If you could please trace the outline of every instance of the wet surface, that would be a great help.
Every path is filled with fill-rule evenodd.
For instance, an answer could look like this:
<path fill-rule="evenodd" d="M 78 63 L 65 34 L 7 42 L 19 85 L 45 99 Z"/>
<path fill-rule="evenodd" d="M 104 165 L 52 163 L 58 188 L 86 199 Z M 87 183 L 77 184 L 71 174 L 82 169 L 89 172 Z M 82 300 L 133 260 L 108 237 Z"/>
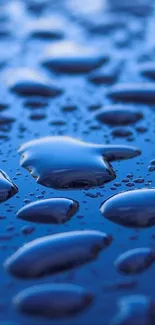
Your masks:
<path fill-rule="evenodd" d="M 56 199 L 51 199 L 41 200 L 28 204 L 19 210 L 16 215 L 18 219 L 19 218 L 28 221 L 40 223 L 55 224 L 59 224 L 64 223 L 70 219 L 78 210 L 79 206 L 78 202 L 74 201 L 70 199 L 60 198 L 54 198 Z"/>
<path fill-rule="evenodd" d="M 106 201 L 102 204 L 100 209 L 103 216 L 108 219 L 119 224 L 127 227 L 140 228 L 151 227 L 155 225 L 155 204 L 154 206 L 155 190 L 153 189 L 142 189 L 138 190 L 134 190 L 123 192 L 113 196 Z"/>
<path fill-rule="evenodd" d="M 97 258 L 99 252 L 110 245 L 112 240 L 111 236 L 101 232 L 97 231 L 73 231 L 49 236 L 45 236 L 31 242 L 23 246 L 4 263 L 4 268 L 14 275 L 20 278 L 30 278 L 41 277 L 50 274 L 56 273 L 67 269 L 71 269 L 77 266 L 90 261 Z"/>
<path fill-rule="evenodd" d="M 116 177 L 111 165 L 107 162 L 124 159 L 128 159 L 137 156 L 141 153 L 139 149 L 130 146 L 114 145 L 98 145 L 87 143 L 68 137 L 58 136 L 60 137 L 46 137 L 26 143 L 18 150 L 21 155 L 21 166 L 27 169 L 37 181 L 40 184 L 45 186 L 59 189 L 82 188 L 86 188 L 98 186 L 110 181 Z"/>
<path fill-rule="evenodd" d="M 49 317 L 54 319 L 58 318 L 62 318 L 66 316 L 70 317 L 79 312 L 85 309 L 91 303 L 92 299 L 92 295 L 83 288 L 79 286 L 65 283 L 66 284 L 56 284 L 35 286 L 24 291 L 20 293 L 15 297 L 14 296 L 13 302 L 18 309 L 22 312 L 32 315 Z"/>
<path fill-rule="evenodd" d="M 155 246 L 155 139 L 155 86 L 154 5 L 153 0 L 139 0 L 131 1 L 111 0 L 107 1 L 75 0 L 54 1 L 44 0 L 4 1 L 0 2 L 0 153 L 1 157 L 0 190 L 1 211 L 0 216 L 0 266 L 1 284 L 0 307 L 0 324 L 7 325 L 105 325 L 113 324 L 155 325 L 152 305 L 155 299 L 154 280 L 154 262 L 148 265 L 149 257 Z M 65 285 L 66 306 L 62 305 L 65 314 L 60 318 L 47 317 L 44 312 L 49 310 L 48 288 L 53 298 L 54 285 Z M 33 309 L 35 315 L 23 312 L 21 299 L 16 305 L 13 298 L 27 295 L 28 290 L 29 307 Z M 39 309 L 42 316 L 36 314 L 36 306 L 30 297 L 37 294 L 35 299 L 44 307 Z M 47 200 L 55 202 L 56 198 L 60 204 L 45 208 Z M 121 272 L 115 265 L 116 260 L 120 268 L 127 265 L 128 274 Z M 93 297 L 91 304 L 89 299 L 83 304 L 85 293 Z M 77 286 L 69 297 L 70 285 Z M 69 235 L 80 231 L 82 238 L 74 234 L 70 240 Z M 56 299 L 55 314 L 61 301 Z M 55 241 L 56 249 L 52 247 L 55 236 L 61 236 Z M 94 238 L 92 231 L 98 232 Z M 87 230 L 90 236 L 85 236 Z"/>

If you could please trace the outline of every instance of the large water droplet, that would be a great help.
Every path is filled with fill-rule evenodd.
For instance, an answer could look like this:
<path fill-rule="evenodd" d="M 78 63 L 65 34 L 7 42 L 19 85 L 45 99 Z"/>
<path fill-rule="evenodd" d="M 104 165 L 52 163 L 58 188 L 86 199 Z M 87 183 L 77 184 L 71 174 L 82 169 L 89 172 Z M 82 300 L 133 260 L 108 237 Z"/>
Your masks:
<path fill-rule="evenodd" d="M 58 72 L 70 74 L 87 73 L 100 66 L 107 60 L 107 55 L 102 55 L 91 49 L 83 47 L 74 43 L 68 42 L 70 41 L 66 41 L 64 42 L 60 42 L 50 47 L 50 48 L 42 62 L 43 65 L 49 69 Z"/>
<path fill-rule="evenodd" d="M 155 189 L 138 189 L 130 191 L 123 192 L 113 196 L 106 201 L 102 204 L 100 209 L 103 216 L 111 221 L 124 226 L 129 227 L 141 228 L 155 226 Z"/>
<path fill-rule="evenodd" d="M 7 82 L 10 89 L 12 91 L 20 95 L 26 96 L 30 96 L 35 95 L 48 97 L 54 97 L 58 95 L 62 92 L 62 89 L 57 85 L 56 85 L 55 81 L 50 80 L 38 74 L 37 72 L 30 69 L 24 68 L 20 68 L 22 69 L 12 69 L 12 70 L 8 72 Z"/>
<path fill-rule="evenodd" d="M 142 272 L 152 265 L 153 262 L 155 262 L 155 252 L 150 248 L 146 248 L 138 248 L 130 250 L 119 256 L 114 263 L 118 271 L 119 271 L 126 274 L 138 273 Z"/>
<path fill-rule="evenodd" d="M 71 231 L 73 232 L 64 233 L 53 235 L 48 236 L 37 239 L 25 245 L 15 252 L 4 264 L 5 267 L 9 272 L 18 277 L 24 278 L 28 278 L 39 277 L 72 268 L 90 261 L 96 258 L 99 252 L 103 249 L 110 245 L 112 238 L 106 234 L 98 231 Z"/>
<path fill-rule="evenodd" d="M 95 116 L 98 121 L 99 119 L 99 121 L 109 125 L 125 125 L 129 124 L 134 123 L 141 119 L 143 115 L 142 114 L 142 113 L 135 108 L 131 107 L 115 106 L 110 106 L 108 107 L 98 111 Z"/>
<path fill-rule="evenodd" d="M 98 186 L 114 179 L 115 178 L 115 174 L 111 166 L 108 162 L 109 161 L 132 158 L 140 154 L 140 151 L 134 147 L 118 145 L 98 145 L 87 143 L 67 137 L 46 137 L 41 139 L 32 141 L 25 144 L 19 149 L 19 153 L 22 155 L 21 164 L 24 168 L 28 169 L 35 178 L 37 178 L 37 182 L 47 187 L 60 188 L 80 188 Z"/>
<path fill-rule="evenodd" d="M 123 101 L 138 102 L 155 102 L 155 87 L 153 83 L 135 83 L 127 84 L 122 83 L 118 84 L 109 88 L 107 92 L 108 96 L 115 100 Z"/>
<path fill-rule="evenodd" d="M 85 309 L 90 304 L 92 300 L 92 296 L 87 290 L 80 286 L 72 284 L 64 283 L 59 284 L 46 284 L 34 286 L 27 289 L 21 292 L 14 297 L 13 302 L 19 311 L 28 314 L 32 315 L 48 317 L 53 318 L 60 318 L 72 316 Z"/>
<path fill-rule="evenodd" d="M 53 199 L 40 200 L 29 204 L 20 209 L 17 213 L 17 218 L 33 222 L 49 224 L 59 224 L 63 223 L 67 221 L 77 212 L 78 208 L 78 204 L 77 202 L 72 200 L 73 199 L 61 198 L 51 198 Z"/>

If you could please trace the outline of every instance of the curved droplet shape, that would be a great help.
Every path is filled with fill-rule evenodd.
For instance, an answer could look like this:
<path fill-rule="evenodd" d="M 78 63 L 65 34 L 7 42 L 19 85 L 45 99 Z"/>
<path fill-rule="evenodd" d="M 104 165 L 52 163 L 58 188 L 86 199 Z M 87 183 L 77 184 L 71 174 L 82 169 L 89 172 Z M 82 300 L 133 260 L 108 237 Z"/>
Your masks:
<path fill-rule="evenodd" d="M 42 62 L 43 66 L 44 66 L 50 70 L 52 70 L 56 72 L 63 73 L 72 74 L 87 73 L 97 68 L 103 64 L 107 59 L 107 55 L 101 55 L 99 54 L 95 51 L 91 49 L 80 46 L 74 43 L 67 41 L 63 41 L 65 42 L 60 42 L 50 47 L 50 48 Z"/>
<path fill-rule="evenodd" d="M 143 116 L 143 114 L 135 108 L 131 107 L 115 106 L 110 106 L 108 107 L 106 109 L 106 107 L 101 110 L 100 110 L 95 114 L 95 118 L 99 121 L 106 124 L 114 126 L 113 125 L 117 126 L 120 125 L 126 125 L 130 124 L 135 123 L 140 120 Z"/>
<path fill-rule="evenodd" d="M 136 325 L 153 325 L 155 321 L 155 316 L 154 309 L 155 303 L 149 297 L 141 295 L 134 295 L 132 296 L 126 296 L 122 298 L 118 301 L 119 312 L 110 324 L 111 325 L 131 325 L 129 324 Z"/>
<path fill-rule="evenodd" d="M 4 171 L 0 170 L 0 202 L 3 202 L 7 200 L 13 196 L 14 195 L 18 193 L 18 187 L 12 182 L 8 176 Z"/>
<path fill-rule="evenodd" d="M 122 127 L 114 127 L 111 132 L 111 134 L 114 136 L 112 137 L 125 138 L 132 136 L 133 134 L 133 130 L 132 128 Z"/>
<path fill-rule="evenodd" d="M 32 141 L 25 144 L 18 150 L 21 155 L 21 166 L 29 170 L 34 177 L 36 178 L 38 183 L 48 187 L 51 187 L 59 189 L 74 188 L 81 188 L 98 186 L 114 179 L 115 178 L 115 174 L 111 166 L 108 162 L 109 161 L 132 158 L 140 154 L 140 151 L 136 148 L 128 146 L 116 145 L 98 145 L 87 143 L 68 137 L 56 136 L 58 137 L 47 137 Z"/>
<path fill-rule="evenodd" d="M 135 83 L 127 84 L 121 83 L 114 86 L 112 86 L 112 87 L 108 89 L 107 94 L 109 97 L 115 100 L 121 101 L 134 102 L 142 102 L 140 103 L 147 102 L 155 102 L 155 85 L 152 83 Z"/>
<path fill-rule="evenodd" d="M 99 252 L 103 249 L 110 245 L 112 240 L 111 236 L 101 232 L 97 231 L 91 231 L 75 231 L 53 235 L 43 237 L 35 240 L 25 245 L 19 249 L 9 258 L 8 258 L 4 264 L 5 269 L 14 275 L 20 278 L 32 278 L 39 277 L 69 269 L 88 262 L 96 258 Z"/>
<path fill-rule="evenodd" d="M 109 3 L 110 9 L 114 11 L 115 13 L 119 12 L 119 17 L 120 15 L 120 13 L 123 12 L 127 14 L 131 14 L 145 17 L 146 16 L 150 14 L 150 13 L 153 9 L 153 1 L 151 0 L 134 0 L 130 1 L 126 0 L 123 1 L 119 0 L 110 0 Z"/>
<path fill-rule="evenodd" d="M 140 64 L 139 63 L 138 70 L 139 72 L 146 77 L 154 80 L 155 78 L 155 66 L 154 62 L 145 62 Z"/>
<path fill-rule="evenodd" d="M 96 69 L 90 73 L 88 77 L 89 81 L 97 85 L 106 84 L 111 84 L 115 82 L 116 82 L 117 79 L 121 70 L 122 66 L 122 65 L 119 60 L 118 62 L 114 60 L 114 62 L 104 65 L 97 69 Z"/>
<path fill-rule="evenodd" d="M 30 27 L 28 27 L 28 35 L 32 38 L 42 40 L 59 40 L 63 38 L 64 38 L 64 29 L 62 25 L 61 21 L 54 19 L 54 21 L 52 16 L 52 19 L 47 19 L 40 18 L 42 19 L 36 19 L 38 20 L 31 24 L 30 23 Z"/>
<path fill-rule="evenodd" d="M 53 198 L 49 199 L 41 200 L 28 204 L 19 210 L 16 215 L 18 219 L 19 218 L 28 221 L 39 223 L 50 224 L 59 224 L 64 223 L 70 219 L 77 211 L 79 206 L 77 202 L 71 199 L 65 198 Z"/>
<path fill-rule="evenodd" d="M 15 118 L 14 117 L 1 114 L 0 115 L 0 131 L 5 132 L 9 132 L 11 130 L 12 126 L 12 125 L 15 121 Z"/>
<path fill-rule="evenodd" d="M 24 68 L 20 68 L 22 69 L 14 69 L 9 72 L 9 76 L 7 80 L 7 83 L 10 90 L 18 94 L 18 95 L 29 96 L 35 95 L 47 97 L 54 97 L 61 94 L 62 93 L 62 89 L 52 81 L 38 74 L 37 72 L 30 69 Z"/>
<path fill-rule="evenodd" d="M 47 284 L 37 285 L 24 290 L 18 294 L 14 297 L 13 302 L 15 306 L 19 311 L 28 315 L 45 316 L 43 317 L 58 318 L 69 317 L 75 315 L 88 307 L 92 300 L 92 296 L 87 290 L 82 287 L 78 285 L 71 284 L 65 283 L 61 283 L 59 284 Z"/>
<path fill-rule="evenodd" d="M 140 273 L 144 271 L 152 265 L 155 261 L 155 252 L 153 249 L 146 247 L 142 248 L 138 248 L 130 250 L 121 255 L 115 260 L 114 264 L 118 271 L 125 274 L 133 274 Z"/>
<path fill-rule="evenodd" d="M 138 190 L 133 190 L 120 193 L 113 196 L 104 202 L 101 206 L 100 210 L 103 216 L 107 219 L 116 223 L 127 227 L 140 228 L 151 227 L 155 225 L 155 189 L 136 189 Z"/>

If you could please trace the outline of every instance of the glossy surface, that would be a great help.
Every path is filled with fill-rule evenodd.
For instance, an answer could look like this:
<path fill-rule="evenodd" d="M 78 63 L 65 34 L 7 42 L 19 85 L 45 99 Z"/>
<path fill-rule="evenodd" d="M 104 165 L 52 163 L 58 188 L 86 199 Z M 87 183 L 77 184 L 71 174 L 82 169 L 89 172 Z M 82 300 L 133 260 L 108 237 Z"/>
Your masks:
<path fill-rule="evenodd" d="M 138 248 L 126 252 L 121 255 L 115 260 L 114 264 L 118 271 L 119 271 L 125 274 L 139 273 L 144 271 L 145 270 L 153 264 L 155 260 L 155 252 L 150 248 Z"/>
<path fill-rule="evenodd" d="M 3 202 L 7 200 L 13 196 L 14 195 L 18 193 L 18 187 L 10 180 L 8 176 L 4 171 L 0 170 L 0 202 Z"/>
<path fill-rule="evenodd" d="M 154 301 L 151 301 L 149 297 L 142 296 L 138 295 L 137 296 L 135 295 L 136 296 L 123 297 L 119 302 L 120 314 L 117 315 L 112 322 L 111 325 L 126 325 L 130 324 L 137 325 L 153 325 L 154 323 L 155 318 L 154 309 Z"/>
<path fill-rule="evenodd" d="M 67 316 L 71 317 L 75 315 L 83 310 L 88 307 L 92 300 L 92 295 L 83 288 L 77 285 L 73 285 L 65 283 L 66 284 L 55 284 L 35 286 L 24 291 L 20 293 L 14 297 L 13 302 L 16 308 L 21 312 L 26 313 L 32 315 L 40 316 L 44 316 L 50 318 L 63 318 Z"/>
<path fill-rule="evenodd" d="M 155 225 L 155 189 L 139 189 L 141 190 L 136 190 L 124 192 L 113 196 L 106 201 L 106 202 L 102 204 L 100 209 L 103 216 L 109 220 L 115 222 L 119 224 L 127 227 L 140 228 L 151 227 Z"/>
<path fill-rule="evenodd" d="M 134 123 L 138 121 L 142 118 L 142 114 L 141 112 L 136 110 L 136 109 L 118 106 L 116 105 L 117 106 L 106 107 L 99 111 L 95 116 L 97 120 L 103 123 L 110 125 L 116 125 L 114 126 L 121 125 L 125 125 Z"/>
<path fill-rule="evenodd" d="M 38 183 L 48 187 L 51 187 L 59 189 L 92 187 L 101 185 L 115 178 L 115 173 L 108 161 L 113 161 L 123 159 L 128 159 L 136 156 L 140 154 L 140 150 L 136 148 L 128 146 L 96 145 L 87 143 L 67 137 L 47 137 L 24 144 L 19 150 L 21 157 L 21 166 L 29 170 L 34 178 L 36 178 Z M 71 152 L 73 156 L 69 156 Z"/>
<path fill-rule="evenodd" d="M 51 224 L 59 224 L 64 223 L 70 219 L 77 211 L 79 206 L 77 202 L 70 199 L 60 198 L 51 199 L 41 200 L 34 202 L 33 202 L 20 209 L 16 214 L 17 218 L 29 221 L 38 223 Z"/>
<path fill-rule="evenodd" d="M 149 214 L 153 208 L 153 198 L 149 199 L 147 194 L 142 197 L 143 208 L 138 207 L 142 218 L 133 218 L 135 224 L 130 227 L 109 220 L 103 217 L 100 211 L 101 204 L 114 195 L 131 190 L 144 188 L 147 190 L 155 188 L 155 167 L 153 162 L 155 158 L 155 128 L 154 79 L 141 72 L 147 69 L 147 74 L 153 75 L 155 56 L 154 46 L 155 14 L 153 0 L 62 0 L 53 1 L 47 0 L 0 0 L 0 156 L 1 168 L 18 187 L 18 193 L 14 193 L 7 201 L 1 202 L 0 221 L 0 277 L 1 281 L 0 310 L 0 325 L 110 325 L 115 315 L 121 311 L 116 305 L 123 296 L 144 296 L 154 302 L 154 263 L 143 272 L 126 275 L 117 270 L 114 263 L 119 256 L 136 248 L 144 248 L 155 249 L 155 228 L 148 226 L 153 217 Z M 97 258 L 73 268 L 64 269 L 60 272 L 49 273 L 45 276 L 32 278 L 15 276 L 3 267 L 4 263 L 22 247 L 40 238 L 76 231 L 84 231 L 87 229 L 109 234 L 114 240 L 109 247 L 100 252 Z M 85 309 L 71 317 L 53 319 L 21 312 L 13 303 L 13 298 L 28 288 L 44 285 L 62 284 L 60 283 L 78 285 L 93 295 L 93 302 Z M 25 144 L 48 137 L 72 138 L 77 143 L 78 138 L 85 144 L 82 151 L 80 142 L 79 149 L 74 145 L 70 147 L 63 141 L 55 147 L 56 163 L 51 162 L 52 153 L 49 144 L 45 150 L 41 143 L 36 158 L 36 147 L 32 146 L 31 162 L 27 156 L 29 165 L 41 167 L 37 177 L 53 165 L 55 170 L 67 163 L 67 167 L 73 169 L 71 183 L 64 170 L 66 188 L 59 186 L 65 182 L 56 182 L 57 188 L 53 187 L 53 180 L 46 178 L 46 183 L 37 183 L 26 169 L 20 166 L 18 149 Z M 50 224 L 16 218 L 17 212 L 31 203 L 55 198 L 68 198 L 79 203 L 79 210 L 64 223 Z M 111 120 L 113 125 L 98 121 L 95 116 L 102 110 L 114 106 L 123 107 L 124 111 L 138 112 L 143 117 L 134 123 L 116 126 L 116 113 Z M 79 157 L 78 165 L 85 166 L 82 176 L 82 184 L 78 181 L 75 167 L 76 153 Z M 102 185 L 94 175 L 92 167 L 102 168 Z M 100 145 L 104 151 L 95 155 L 91 144 Z M 30 261 L 31 255 L 28 259 L 28 269 L 33 270 L 34 264 Z M 115 91 L 121 94 L 118 99 L 110 94 Z M 52 260 L 57 261 L 57 253 L 56 249 L 52 255 Z M 144 318 L 145 312 L 141 318 L 136 317 L 136 321 L 141 323 Z M 89 154 L 86 153 L 86 144 L 90 144 Z M 139 315 L 139 305 L 135 304 L 135 309 Z M 130 158 L 134 155 L 133 159 L 119 160 L 119 158 Z M 81 247 L 87 248 L 90 240 Z M 18 91 L 11 91 L 14 85 Z M 69 257 L 69 249 L 64 257 Z M 125 318 L 121 322 L 131 322 Z M 45 186 L 50 180 L 50 187 Z M 51 66 L 43 65 L 52 62 Z M 74 256 L 77 257 L 74 245 Z M 51 95 L 45 96 L 49 90 Z M 87 172 L 91 165 L 91 173 Z M 152 208 L 148 210 L 148 202 Z M 24 72 L 28 71 L 27 79 Z M 110 180 L 105 183 L 105 177 Z M 64 245 L 58 245 L 62 250 Z M 101 156 L 105 153 L 106 159 Z M 47 259 L 51 256 L 49 252 Z"/>
<path fill-rule="evenodd" d="M 4 267 L 11 273 L 16 276 L 20 278 L 32 278 L 39 277 L 50 274 L 59 272 L 64 270 L 69 269 L 90 261 L 96 258 L 99 252 L 110 245 L 112 238 L 106 234 L 98 231 L 76 231 L 74 232 L 63 233 L 56 235 L 46 236 L 35 240 L 25 245 L 18 250 L 4 263 Z"/>

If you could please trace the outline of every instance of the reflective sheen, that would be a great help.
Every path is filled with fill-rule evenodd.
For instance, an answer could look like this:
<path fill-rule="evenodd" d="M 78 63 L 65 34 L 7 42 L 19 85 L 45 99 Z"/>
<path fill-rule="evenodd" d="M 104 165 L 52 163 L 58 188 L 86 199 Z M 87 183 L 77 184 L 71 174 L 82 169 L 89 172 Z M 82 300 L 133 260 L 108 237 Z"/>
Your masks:
<path fill-rule="evenodd" d="M 53 199 L 40 200 L 29 204 L 20 209 L 16 214 L 17 218 L 29 221 L 38 223 L 53 224 L 59 224 L 64 223 L 70 219 L 77 211 L 79 206 L 77 202 L 70 199 L 64 198 L 51 198 Z"/>
<path fill-rule="evenodd" d="M 38 183 L 48 187 L 58 188 L 59 189 L 92 187 L 101 185 L 115 178 L 115 174 L 111 166 L 108 162 L 123 159 L 127 159 L 138 156 L 141 151 L 134 147 L 118 145 L 98 145 L 87 143 L 68 137 L 47 137 L 29 142 L 25 144 L 18 150 L 21 155 L 21 166 L 25 168 L 31 172 L 32 176 L 36 178 Z"/>
<path fill-rule="evenodd" d="M 102 204 L 100 210 L 103 216 L 107 219 L 121 225 L 128 227 L 143 228 L 147 227 L 151 227 L 155 225 L 155 189 L 138 189 L 130 191 L 123 192 L 113 196 L 106 201 Z"/>
<path fill-rule="evenodd" d="M 41 316 L 53 318 L 58 318 L 69 317 L 74 315 L 84 310 L 90 304 L 92 300 L 92 296 L 87 290 L 80 286 L 66 283 L 62 284 L 44 284 L 36 286 L 31 287 L 21 292 L 14 297 L 13 302 L 16 308 L 21 312 L 31 315 Z"/>
<path fill-rule="evenodd" d="M 53 235 L 42 237 L 31 242 L 25 245 L 19 249 L 9 258 L 8 258 L 4 264 L 5 269 L 14 275 L 20 278 L 33 278 L 55 273 L 68 269 L 76 267 L 79 265 L 86 263 L 96 258 L 99 252 L 110 245 L 112 238 L 106 234 L 98 231 L 89 231 L 75 231 Z"/>

